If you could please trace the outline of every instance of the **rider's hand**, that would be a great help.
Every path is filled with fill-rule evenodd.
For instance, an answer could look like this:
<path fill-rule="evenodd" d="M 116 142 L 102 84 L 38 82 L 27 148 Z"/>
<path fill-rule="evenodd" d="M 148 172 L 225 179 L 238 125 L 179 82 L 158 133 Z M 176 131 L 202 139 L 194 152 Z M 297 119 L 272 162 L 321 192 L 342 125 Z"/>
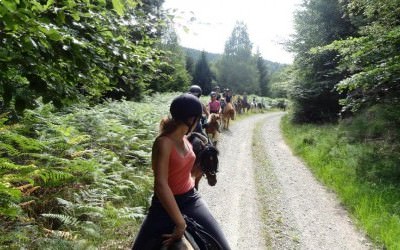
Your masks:
<path fill-rule="evenodd" d="M 163 241 L 163 245 L 169 246 L 170 245 L 175 241 L 180 240 L 183 236 L 186 228 L 186 224 L 181 224 L 183 225 L 176 225 L 172 234 L 166 234 L 162 235 L 165 240 Z"/>

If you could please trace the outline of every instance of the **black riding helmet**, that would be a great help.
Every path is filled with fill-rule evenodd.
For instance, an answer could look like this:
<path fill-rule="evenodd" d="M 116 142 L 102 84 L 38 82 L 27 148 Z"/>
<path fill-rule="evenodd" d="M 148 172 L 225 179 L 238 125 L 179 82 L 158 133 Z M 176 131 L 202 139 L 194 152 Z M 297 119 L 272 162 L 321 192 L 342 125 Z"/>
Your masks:
<path fill-rule="evenodd" d="M 189 91 L 191 94 L 196 96 L 199 97 L 202 95 L 202 90 L 200 86 L 196 85 L 192 85 L 189 90 Z"/>
<path fill-rule="evenodd" d="M 175 98 L 172 102 L 170 106 L 170 112 L 173 119 L 177 121 L 181 121 L 189 127 L 188 133 L 189 132 L 190 132 L 192 128 L 195 124 L 197 122 L 197 118 L 202 117 L 201 116 L 203 110 L 202 105 L 198 98 L 197 99 L 194 95 L 185 93 Z M 196 119 L 191 123 L 187 120 L 192 117 L 195 117 Z"/>

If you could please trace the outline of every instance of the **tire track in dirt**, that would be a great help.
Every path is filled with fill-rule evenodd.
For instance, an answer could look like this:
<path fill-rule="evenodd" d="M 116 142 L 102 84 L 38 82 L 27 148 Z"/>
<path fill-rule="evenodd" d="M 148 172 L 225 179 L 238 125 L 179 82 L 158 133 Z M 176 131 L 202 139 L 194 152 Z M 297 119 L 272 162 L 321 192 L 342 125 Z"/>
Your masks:
<path fill-rule="evenodd" d="M 369 240 L 354 225 L 347 212 L 342 206 L 334 193 L 330 191 L 317 181 L 309 170 L 302 161 L 292 154 L 291 150 L 284 142 L 279 126 L 281 118 L 284 113 L 279 113 L 265 119 L 262 128 L 263 142 L 265 146 L 266 157 L 270 163 L 270 167 L 277 181 L 276 185 L 281 189 L 277 194 L 275 207 L 278 211 L 274 212 L 283 215 L 280 219 L 283 224 L 290 225 L 292 235 L 296 238 L 297 244 L 296 249 L 369 249 L 373 247 Z M 292 234 L 297 231 L 297 235 Z"/>
<path fill-rule="evenodd" d="M 205 180 L 201 181 L 199 189 L 210 208 L 214 216 L 221 225 L 223 230 L 227 237 L 232 249 L 265 249 L 265 244 L 262 235 L 262 223 L 259 218 L 261 218 L 258 200 L 257 190 L 254 175 L 254 171 L 252 155 L 252 139 L 254 127 L 259 120 L 263 118 L 263 115 L 255 115 L 231 124 L 230 130 L 223 132 L 218 143 L 218 147 L 220 151 L 220 171 L 217 176 L 218 182 L 214 188 L 207 185 Z"/>
<path fill-rule="evenodd" d="M 267 113 L 254 115 L 231 124 L 230 130 L 223 132 L 218 147 L 220 151 L 220 171 L 218 175 L 218 184 L 214 187 L 207 186 L 206 180 L 201 180 L 199 189 L 214 216 L 220 224 L 233 250 L 282 249 L 370 249 L 371 245 L 364 235 L 357 230 L 340 204 L 333 193 L 329 191 L 318 182 L 314 178 L 310 172 L 298 158 L 294 156 L 284 142 L 278 126 L 283 113 Z M 265 157 L 269 164 L 262 170 L 253 162 L 252 147 L 252 138 L 257 123 L 261 123 L 262 136 L 257 138 L 264 144 Z M 266 212 L 267 216 L 260 216 Z"/>

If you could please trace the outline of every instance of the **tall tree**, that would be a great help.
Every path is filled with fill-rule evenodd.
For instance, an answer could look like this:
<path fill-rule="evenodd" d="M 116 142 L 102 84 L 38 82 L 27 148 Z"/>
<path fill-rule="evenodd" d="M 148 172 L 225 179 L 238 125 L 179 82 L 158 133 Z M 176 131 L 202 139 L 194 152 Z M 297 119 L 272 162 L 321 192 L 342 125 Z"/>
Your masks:
<path fill-rule="evenodd" d="M 252 44 L 249 38 L 246 25 L 242 22 L 237 22 L 228 40 L 226 41 L 225 46 L 224 53 L 221 59 L 217 64 L 217 80 L 221 86 L 230 88 L 237 92 L 259 93 L 258 76 L 257 67 L 252 55 Z"/>
<path fill-rule="evenodd" d="M 337 72 L 338 58 L 338 53 L 331 51 L 325 51 L 318 53 L 313 53 L 313 48 L 326 45 L 335 40 L 345 38 L 354 33 L 354 28 L 351 24 L 349 19 L 345 17 L 342 7 L 337 0 L 310 0 L 304 2 L 301 9 L 295 15 L 295 27 L 296 33 L 289 46 L 292 51 L 296 53 L 292 77 L 293 81 L 293 87 L 291 91 L 291 97 L 294 101 L 294 120 L 301 122 L 318 122 L 333 121 L 337 120 L 341 108 L 339 104 L 340 95 L 335 89 L 336 84 L 346 76 L 342 72 Z"/>
<path fill-rule="evenodd" d="M 163 62 L 159 68 L 158 77 L 152 80 L 149 87 L 150 91 L 155 92 L 185 91 L 188 87 L 192 78 L 185 68 L 186 61 L 184 52 L 178 41 L 178 37 L 173 27 L 172 23 L 169 23 L 167 27 L 164 31 L 161 42 L 158 46 L 165 54 L 159 58 Z"/>
<path fill-rule="evenodd" d="M 247 29 L 247 25 L 243 22 L 236 22 L 235 26 L 231 34 L 230 38 L 226 41 L 224 51 L 224 55 L 238 57 L 236 58 L 240 58 L 243 60 L 250 60 L 252 55 L 252 44 L 249 37 Z"/>
<path fill-rule="evenodd" d="M 185 67 L 187 71 L 192 77 L 194 76 L 194 72 L 195 64 L 194 60 L 191 56 L 187 55 L 186 56 L 186 63 Z"/>
<path fill-rule="evenodd" d="M 374 1 L 360 0 L 346 1 L 346 13 L 353 23 L 359 30 L 357 36 L 340 41 L 336 41 L 326 48 L 339 52 L 342 58 L 339 69 L 343 72 L 347 72 L 347 77 L 338 84 L 337 89 L 346 95 L 342 102 L 345 110 L 357 111 L 376 104 L 387 104 L 400 106 L 400 49 L 399 51 L 400 36 L 399 1 L 391 0 L 378 0 Z"/>
<path fill-rule="evenodd" d="M 99 1 L 95 3 L 75 0 L 65 1 L 0 1 L 1 20 L 0 25 L 0 98 L 4 105 L 21 111 L 34 105 L 37 98 L 42 97 L 43 102 L 52 102 L 57 106 L 67 105 L 72 102 L 76 102 L 85 98 L 96 101 L 109 91 L 115 88 L 121 83 L 130 88 L 133 97 L 140 97 L 146 88 L 150 80 L 157 76 L 160 51 L 151 46 L 154 42 L 149 33 L 154 25 L 145 18 L 139 18 L 137 11 L 138 1 L 130 0 Z M 136 39 L 131 36 L 132 29 L 142 33 L 141 39 Z M 125 20 L 134 20 L 138 22 L 129 22 Z"/>
<path fill-rule="evenodd" d="M 257 68 L 259 75 L 259 81 L 260 95 L 263 96 L 270 96 L 269 85 L 269 79 L 267 66 L 264 59 L 263 59 L 259 50 L 257 50 L 257 54 L 255 55 L 257 62 Z"/>
<path fill-rule="evenodd" d="M 192 83 L 198 85 L 202 88 L 204 94 L 207 94 L 211 92 L 212 88 L 211 84 L 213 79 L 213 75 L 210 69 L 206 56 L 206 52 L 204 51 L 203 50 L 199 59 L 196 63 Z"/>

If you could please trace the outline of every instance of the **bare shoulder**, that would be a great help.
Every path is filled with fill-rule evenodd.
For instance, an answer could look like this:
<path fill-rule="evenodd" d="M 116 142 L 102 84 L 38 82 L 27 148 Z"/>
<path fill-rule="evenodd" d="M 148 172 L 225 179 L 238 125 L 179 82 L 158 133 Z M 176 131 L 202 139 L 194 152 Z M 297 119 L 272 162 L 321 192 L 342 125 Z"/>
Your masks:
<path fill-rule="evenodd" d="M 173 141 L 167 137 L 165 136 L 161 136 L 157 138 L 156 139 L 153 144 L 153 150 L 156 149 L 157 151 L 160 150 L 167 150 L 167 151 L 171 149 L 173 145 Z"/>

